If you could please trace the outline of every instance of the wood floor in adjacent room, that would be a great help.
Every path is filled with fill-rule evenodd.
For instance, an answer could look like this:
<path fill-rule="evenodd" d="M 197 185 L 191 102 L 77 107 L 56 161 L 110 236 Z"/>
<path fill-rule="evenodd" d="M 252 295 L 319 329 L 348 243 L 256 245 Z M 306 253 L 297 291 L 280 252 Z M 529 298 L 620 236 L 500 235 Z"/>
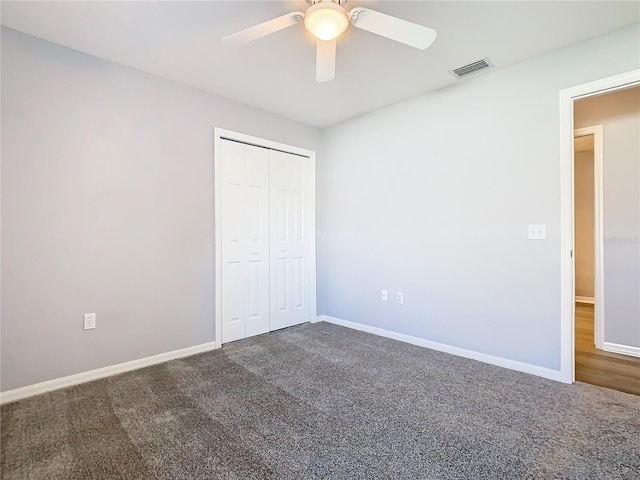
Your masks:
<path fill-rule="evenodd" d="M 633 394 L 640 395 L 640 358 L 612 353 L 596 349 L 594 343 L 594 305 L 576 303 L 575 326 L 575 379 L 582 382 L 605 387 Z"/>

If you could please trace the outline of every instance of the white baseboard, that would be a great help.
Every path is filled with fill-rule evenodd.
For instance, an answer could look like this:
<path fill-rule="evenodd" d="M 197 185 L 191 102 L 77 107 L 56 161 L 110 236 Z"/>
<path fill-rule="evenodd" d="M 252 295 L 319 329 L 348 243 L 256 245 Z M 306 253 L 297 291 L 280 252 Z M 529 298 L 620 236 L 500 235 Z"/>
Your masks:
<path fill-rule="evenodd" d="M 88 371 L 51 380 L 15 389 L 0 393 L 0 404 L 4 404 L 47 392 L 64 388 L 84 383 L 122 373 L 165 362 L 174 359 L 181 358 L 209 351 L 218 348 L 215 341 L 203 344 L 194 346 L 168 352 L 131 361 Z"/>
<path fill-rule="evenodd" d="M 457 347 L 399 333 L 333 317 L 322 315 L 318 317 L 318 321 L 324 321 L 349 328 L 366 332 L 423 347 L 475 360 L 509 369 L 526 373 L 557 381 L 561 381 L 561 373 L 560 371 L 490 355 Z"/>
<path fill-rule="evenodd" d="M 595 300 L 594 297 L 580 296 L 575 296 L 575 302 L 578 303 L 591 304 L 595 304 Z"/>
<path fill-rule="evenodd" d="M 636 347 L 632 346 L 618 344 L 607 342 L 603 342 L 603 350 L 608 352 L 632 356 L 636 357 L 640 357 L 640 347 Z"/>

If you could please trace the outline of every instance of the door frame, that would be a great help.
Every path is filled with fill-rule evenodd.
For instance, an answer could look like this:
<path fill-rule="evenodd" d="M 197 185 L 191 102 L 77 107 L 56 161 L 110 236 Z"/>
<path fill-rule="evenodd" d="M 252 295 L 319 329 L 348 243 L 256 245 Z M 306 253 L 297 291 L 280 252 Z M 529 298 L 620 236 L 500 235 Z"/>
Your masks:
<path fill-rule="evenodd" d="M 593 154 L 594 188 L 594 245 L 595 249 L 594 268 L 594 336 L 596 348 L 603 350 L 604 344 L 604 271 L 603 248 L 604 237 L 603 236 L 603 125 L 595 125 L 593 126 L 585 127 L 574 130 L 574 139 L 586 136 L 593 135 L 594 145 Z"/>
<path fill-rule="evenodd" d="M 214 227 L 215 249 L 215 296 L 214 300 L 215 312 L 214 327 L 216 348 L 220 348 L 222 344 L 222 288 L 221 217 L 222 208 L 221 181 L 221 151 L 220 144 L 223 139 L 230 140 L 250 145 L 283 152 L 309 158 L 313 163 L 313 176 L 314 193 L 311 199 L 312 203 L 310 210 L 312 217 L 310 221 L 313 226 L 313 234 L 310 240 L 310 248 L 312 252 L 309 269 L 309 310 L 310 321 L 315 321 L 317 316 L 316 267 L 316 193 L 317 189 L 316 180 L 316 152 L 314 151 L 281 143 L 270 140 L 225 129 L 218 127 L 214 127 Z"/>
<path fill-rule="evenodd" d="M 560 380 L 565 383 L 573 383 L 575 379 L 575 347 L 574 342 L 575 320 L 575 292 L 574 288 L 575 274 L 575 266 L 573 257 L 574 243 L 574 100 L 605 94 L 635 86 L 640 84 L 640 68 L 631 71 L 584 84 L 561 90 L 559 95 L 560 156 L 561 202 L 561 250 L 560 254 L 561 266 L 560 277 L 561 285 Z"/>

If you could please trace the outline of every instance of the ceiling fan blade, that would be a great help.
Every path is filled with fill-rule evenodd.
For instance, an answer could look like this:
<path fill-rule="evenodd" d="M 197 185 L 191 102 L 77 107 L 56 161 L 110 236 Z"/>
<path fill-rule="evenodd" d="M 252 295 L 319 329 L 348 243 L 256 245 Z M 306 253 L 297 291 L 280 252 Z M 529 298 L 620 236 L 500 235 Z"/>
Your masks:
<path fill-rule="evenodd" d="M 333 80 L 335 76 L 336 42 L 336 39 L 328 41 L 317 40 L 316 59 L 316 81 L 319 83 L 327 82 Z"/>
<path fill-rule="evenodd" d="M 430 28 L 420 25 L 370 9 L 357 7 L 348 12 L 352 24 L 356 27 L 391 39 L 419 49 L 426 49 L 432 44 L 437 35 L 436 31 Z"/>
<path fill-rule="evenodd" d="M 296 24 L 302 21 L 304 17 L 304 13 L 296 11 L 273 19 L 248 28 L 239 32 L 230 35 L 223 38 L 222 41 L 235 45 L 241 45 L 255 40 Z"/>

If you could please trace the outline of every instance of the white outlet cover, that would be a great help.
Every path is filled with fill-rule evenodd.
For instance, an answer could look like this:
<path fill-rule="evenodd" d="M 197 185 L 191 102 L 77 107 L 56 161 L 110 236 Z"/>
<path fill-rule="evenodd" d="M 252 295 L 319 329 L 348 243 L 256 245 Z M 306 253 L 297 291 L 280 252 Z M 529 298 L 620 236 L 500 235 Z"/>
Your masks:
<path fill-rule="evenodd" d="M 88 314 L 84 314 L 84 330 L 93 329 L 97 328 L 96 327 L 96 313 L 86 313 Z"/>
<path fill-rule="evenodd" d="M 403 304 L 404 298 L 403 293 L 401 292 L 397 292 L 397 294 L 396 299 L 398 304 Z"/>

